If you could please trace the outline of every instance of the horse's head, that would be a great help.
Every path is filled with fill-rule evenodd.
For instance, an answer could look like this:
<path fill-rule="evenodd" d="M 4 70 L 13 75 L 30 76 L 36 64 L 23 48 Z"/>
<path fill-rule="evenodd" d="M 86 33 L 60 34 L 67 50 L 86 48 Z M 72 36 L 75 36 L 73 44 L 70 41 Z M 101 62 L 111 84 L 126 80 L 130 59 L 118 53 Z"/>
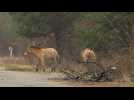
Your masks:
<path fill-rule="evenodd" d="M 24 56 L 26 56 L 32 53 L 32 52 L 31 48 L 27 48 L 25 52 L 24 51 Z"/>

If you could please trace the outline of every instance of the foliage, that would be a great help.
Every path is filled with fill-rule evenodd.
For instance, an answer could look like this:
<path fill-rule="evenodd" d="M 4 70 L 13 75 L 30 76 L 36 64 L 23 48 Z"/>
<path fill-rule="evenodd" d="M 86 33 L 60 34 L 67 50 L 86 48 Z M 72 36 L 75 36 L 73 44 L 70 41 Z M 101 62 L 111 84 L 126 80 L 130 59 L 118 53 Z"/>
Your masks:
<path fill-rule="evenodd" d="M 17 27 L 17 26 L 15 22 L 9 14 L 8 12 L 0 12 L 0 40 L 5 41 L 6 43 L 6 41 L 10 42 L 14 42 L 13 41 L 16 37 L 17 33 L 16 35 Z"/>
<path fill-rule="evenodd" d="M 25 36 L 30 38 L 33 37 L 45 36 L 54 31 L 57 44 L 57 46 L 62 49 L 67 47 L 65 47 L 65 46 L 73 44 L 74 45 L 79 44 L 79 48 L 91 47 L 97 50 L 107 51 L 110 50 L 114 50 L 122 48 L 127 47 L 129 46 L 130 40 L 133 40 L 134 30 L 134 13 L 132 12 L 13 12 L 9 14 L 12 16 L 17 23 L 18 28 L 19 26 L 18 32 L 20 35 Z M 74 42 L 74 44 L 69 40 L 77 40 L 77 42 Z"/>
<path fill-rule="evenodd" d="M 133 33 L 133 28 L 134 22 L 133 24 L 134 18 L 133 20 L 134 13 L 118 12 L 90 12 L 86 13 L 81 13 L 81 17 L 80 18 L 74 25 L 74 33 L 75 31 L 80 39 L 79 43 L 84 47 L 91 47 L 96 49 L 97 50 L 106 50 L 119 49 L 124 47 L 128 47 L 131 39 L 132 41 Z"/>

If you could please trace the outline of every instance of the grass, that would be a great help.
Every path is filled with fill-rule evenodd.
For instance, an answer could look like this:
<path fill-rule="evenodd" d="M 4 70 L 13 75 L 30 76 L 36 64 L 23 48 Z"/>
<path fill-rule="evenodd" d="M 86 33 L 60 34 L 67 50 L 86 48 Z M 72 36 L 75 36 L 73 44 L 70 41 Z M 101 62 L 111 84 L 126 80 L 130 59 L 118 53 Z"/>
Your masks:
<path fill-rule="evenodd" d="M 25 57 L 0 57 L 0 68 L 6 70 L 19 71 L 33 71 L 34 70 L 32 66 L 26 64 L 26 62 L 24 58 Z"/>
<path fill-rule="evenodd" d="M 31 67 L 33 66 L 28 65 L 24 65 L 16 64 L 0 64 L 0 68 L 2 68 L 6 70 L 19 71 L 33 71 L 35 70 Z"/>
<path fill-rule="evenodd" d="M 130 82 L 129 84 L 128 82 L 128 87 L 134 87 L 134 82 Z"/>

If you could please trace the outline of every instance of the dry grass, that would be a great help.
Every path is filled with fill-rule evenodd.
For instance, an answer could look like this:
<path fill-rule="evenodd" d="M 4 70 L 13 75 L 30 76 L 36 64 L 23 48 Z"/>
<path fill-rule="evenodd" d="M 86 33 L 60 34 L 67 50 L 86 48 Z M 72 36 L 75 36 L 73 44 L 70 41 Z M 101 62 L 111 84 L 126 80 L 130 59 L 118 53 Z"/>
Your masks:
<path fill-rule="evenodd" d="M 0 60 L 0 68 L 7 70 L 12 70 L 25 71 L 33 71 L 33 67 L 29 65 L 28 64 L 24 58 L 22 57 L 1 57 Z"/>
<path fill-rule="evenodd" d="M 34 71 L 33 67 L 29 65 L 25 65 L 13 64 L 0 64 L 0 68 L 6 70 L 19 71 Z"/>
<path fill-rule="evenodd" d="M 134 48 L 129 49 L 131 50 L 126 51 L 120 50 L 120 52 L 111 52 L 110 56 L 111 55 L 112 56 L 103 57 L 99 58 L 101 59 L 101 63 L 102 63 L 104 67 L 110 65 L 112 65 L 118 67 L 119 72 L 120 70 L 121 77 L 119 77 L 123 79 L 120 79 L 127 82 L 131 82 L 134 78 L 134 73 L 133 75 L 134 69 Z"/>
<path fill-rule="evenodd" d="M 28 64 L 24 57 L 0 57 L 0 64 Z"/>

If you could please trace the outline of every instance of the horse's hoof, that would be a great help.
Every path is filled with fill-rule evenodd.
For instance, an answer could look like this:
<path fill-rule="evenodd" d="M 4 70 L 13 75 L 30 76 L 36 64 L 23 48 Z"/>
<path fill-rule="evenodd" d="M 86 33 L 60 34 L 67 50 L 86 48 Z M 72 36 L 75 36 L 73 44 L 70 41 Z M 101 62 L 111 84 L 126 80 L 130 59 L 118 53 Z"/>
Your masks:
<path fill-rule="evenodd" d="M 37 72 L 40 70 L 36 69 L 34 70 Z"/>
<path fill-rule="evenodd" d="M 45 68 L 43 71 L 44 72 L 46 72 Z"/>

